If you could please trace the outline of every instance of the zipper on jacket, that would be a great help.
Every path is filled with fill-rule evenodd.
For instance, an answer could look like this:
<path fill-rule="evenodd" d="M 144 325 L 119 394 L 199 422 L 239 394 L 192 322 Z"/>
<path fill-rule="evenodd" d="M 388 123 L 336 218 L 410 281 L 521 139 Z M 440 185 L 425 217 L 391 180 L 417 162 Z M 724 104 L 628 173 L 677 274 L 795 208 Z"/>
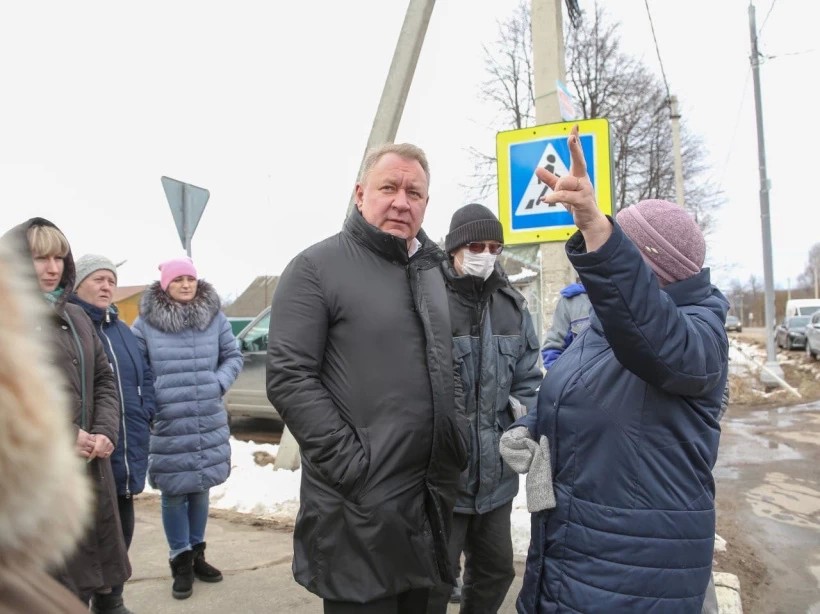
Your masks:
<path fill-rule="evenodd" d="M 101 324 L 100 329 L 101 337 L 105 339 L 111 351 L 111 355 L 113 360 L 111 364 L 116 376 L 121 408 L 121 419 L 123 431 L 123 455 L 126 472 L 126 498 L 130 498 L 130 468 L 128 460 L 128 446 L 127 431 L 125 415 L 125 406 L 120 373 L 117 357 L 110 339 L 105 332 Z M 110 322 L 108 319 L 108 312 L 106 309 L 106 319 Z"/>
<path fill-rule="evenodd" d="M 63 314 L 73 337 L 76 345 L 79 358 L 81 377 L 81 428 L 89 433 L 91 427 L 87 423 L 87 419 L 89 418 L 87 409 L 86 378 L 85 358 L 83 353 L 82 344 L 73 322 L 66 310 Z"/>
<path fill-rule="evenodd" d="M 405 270 L 409 285 L 412 286 L 412 277 L 410 268 L 410 264 L 405 265 Z M 414 314 L 418 311 L 415 301 L 415 298 L 411 288 L 411 307 Z"/>
<path fill-rule="evenodd" d="M 481 391 L 482 377 L 484 369 L 483 358 L 484 354 L 483 349 L 483 330 L 485 311 L 487 301 L 480 299 L 477 306 L 478 318 L 478 353 L 476 385 L 475 393 L 476 405 L 476 436 L 478 451 L 476 458 L 477 467 L 476 472 L 478 480 L 478 487 L 476 491 L 474 504 L 477 509 L 482 489 L 481 484 L 481 457 L 482 459 L 481 430 L 482 409 L 481 402 Z M 494 415 L 491 415 L 491 429 L 495 429 Z"/>

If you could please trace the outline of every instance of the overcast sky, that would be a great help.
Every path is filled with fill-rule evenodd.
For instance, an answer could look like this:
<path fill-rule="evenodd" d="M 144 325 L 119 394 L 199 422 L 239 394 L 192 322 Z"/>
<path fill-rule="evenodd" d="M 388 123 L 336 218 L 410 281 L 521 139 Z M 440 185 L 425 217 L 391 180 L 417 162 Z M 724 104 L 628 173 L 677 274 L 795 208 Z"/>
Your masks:
<path fill-rule="evenodd" d="M 284 2 L 194 0 L 169 2 L 19 2 L 6 6 L 0 28 L 3 94 L 0 98 L 0 231 L 38 214 L 62 227 L 77 256 L 93 251 L 127 263 L 120 269 L 120 285 L 147 283 L 158 277 L 156 263 L 184 253 L 160 182 L 162 174 L 210 189 L 211 198 L 193 240 L 193 256 L 201 276 L 213 282 L 224 297 L 236 296 L 257 274 L 278 274 L 299 250 L 339 230 L 407 6 L 404 0 Z M 719 284 L 762 272 L 758 168 L 746 0 L 672 2 L 649 0 L 662 60 L 671 90 L 679 98 L 684 123 L 707 143 L 706 155 L 727 198 L 706 256 Z M 435 7 L 397 140 L 416 143 L 426 150 L 432 167 L 431 199 L 424 227 L 436 239 L 444 237 L 453 211 L 472 199 L 464 185 L 472 168 L 468 147 L 494 152 L 497 112 L 480 102 L 479 87 L 484 75 L 482 47 L 497 37 L 497 21 L 509 17 L 518 0 L 440 0 Z M 820 10 L 816 3 L 779 0 L 756 3 L 761 50 L 770 57 L 761 68 L 776 282 L 782 286 L 802 272 L 810 246 L 820 239 L 820 209 L 815 204 L 813 149 L 820 137 L 811 94 L 820 64 L 814 41 Z M 611 17 L 621 22 L 624 47 L 660 73 L 644 0 L 606 2 Z M 581 9 L 593 10 L 591 1 L 580 0 Z"/>

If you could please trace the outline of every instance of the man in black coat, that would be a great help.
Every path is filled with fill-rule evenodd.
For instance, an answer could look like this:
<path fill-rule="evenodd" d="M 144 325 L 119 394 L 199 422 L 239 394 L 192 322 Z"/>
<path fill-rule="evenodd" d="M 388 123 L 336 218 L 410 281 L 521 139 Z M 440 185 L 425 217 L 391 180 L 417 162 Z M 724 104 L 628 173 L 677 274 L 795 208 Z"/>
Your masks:
<path fill-rule="evenodd" d="M 325 612 L 424 612 L 430 587 L 453 579 L 447 549 L 456 485 L 466 462 L 466 418 L 456 407 L 456 386 L 447 295 L 439 266 L 446 255 L 420 230 L 428 200 L 429 170 L 424 153 L 416 146 L 389 144 L 368 154 L 356 190 L 356 208 L 348 217 L 341 232 L 304 250 L 289 263 L 278 283 L 272 305 L 267 366 L 267 394 L 300 446 L 303 468 L 299 513 L 294 533 L 294 577 L 301 584 L 324 599 Z"/>

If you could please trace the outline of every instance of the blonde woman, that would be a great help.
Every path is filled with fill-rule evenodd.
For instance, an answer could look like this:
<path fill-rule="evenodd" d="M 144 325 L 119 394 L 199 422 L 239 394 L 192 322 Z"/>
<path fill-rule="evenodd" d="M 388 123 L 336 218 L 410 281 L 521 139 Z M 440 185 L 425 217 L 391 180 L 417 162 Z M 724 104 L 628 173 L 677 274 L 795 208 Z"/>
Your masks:
<path fill-rule="evenodd" d="M 10 231 L 30 252 L 39 289 L 50 308 L 41 320 L 41 327 L 50 337 L 52 359 L 63 376 L 70 402 L 71 418 L 76 433 L 75 446 L 77 454 L 86 459 L 86 469 L 93 485 L 95 506 L 92 521 L 76 551 L 57 575 L 59 580 L 75 593 L 85 604 L 91 603 L 93 613 L 129 614 L 122 602 L 112 603 L 110 596 L 112 586 L 124 583 L 131 573 L 117 508 L 117 498 L 110 457 L 118 438 L 119 402 L 108 358 L 89 318 L 80 307 L 67 303 L 68 295 L 74 285 L 75 268 L 70 246 L 64 234 L 51 222 L 42 218 L 34 218 Z"/>

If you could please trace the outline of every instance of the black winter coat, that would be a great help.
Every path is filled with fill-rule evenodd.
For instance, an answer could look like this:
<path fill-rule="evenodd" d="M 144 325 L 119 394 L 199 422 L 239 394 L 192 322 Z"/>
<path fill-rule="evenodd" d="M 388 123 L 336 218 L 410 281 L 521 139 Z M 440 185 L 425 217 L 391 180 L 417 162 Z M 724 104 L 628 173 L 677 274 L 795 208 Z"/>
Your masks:
<path fill-rule="evenodd" d="M 447 544 L 457 481 L 466 461 L 466 418 L 455 407 L 455 378 L 447 297 L 439 265 L 445 254 L 420 232 L 421 248 L 409 258 L 405 242 L 368 224 L 357 210 L 347 218 L 343 231 L 307 249 L 292 260 L 280 278 L 272 304 L 267 371 L 267 394 L 300 445 L 303 467 L 299 512 L 294 533 L 294 576 L 299 583 L 325 599 L 365 603 L 416 588 L 429 587 L 451 579 Z"/>

